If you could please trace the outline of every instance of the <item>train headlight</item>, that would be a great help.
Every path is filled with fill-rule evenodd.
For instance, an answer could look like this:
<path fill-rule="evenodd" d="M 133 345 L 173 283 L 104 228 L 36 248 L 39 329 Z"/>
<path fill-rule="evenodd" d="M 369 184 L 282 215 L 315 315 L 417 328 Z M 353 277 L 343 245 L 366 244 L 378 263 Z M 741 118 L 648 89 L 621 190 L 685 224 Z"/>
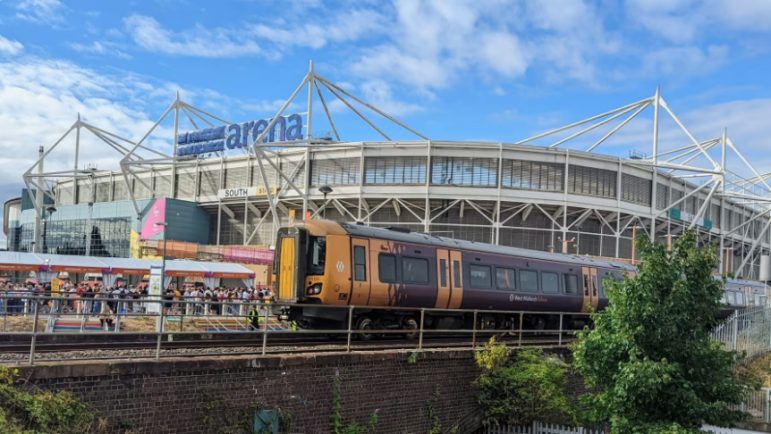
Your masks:
<path fill-rule="evenodd" d="M 306 294 L 309 295 L 317 295 L 321 293 L 322 288 L 322 284 L 321 283 L 317 283 L 310 286 L 306 289 Z"/>

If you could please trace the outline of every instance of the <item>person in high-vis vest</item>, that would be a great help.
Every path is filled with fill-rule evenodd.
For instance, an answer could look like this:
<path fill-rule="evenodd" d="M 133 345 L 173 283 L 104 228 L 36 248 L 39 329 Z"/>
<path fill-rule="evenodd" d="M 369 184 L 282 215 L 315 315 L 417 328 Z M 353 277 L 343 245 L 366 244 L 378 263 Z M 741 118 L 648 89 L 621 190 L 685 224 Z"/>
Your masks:
<path fill-rule="evenodd" d="M 260 314 L 258 306 L 255 303 L 250 311 L 248 315 L 248 317 L 251 327 L 255 330 L 259 330 L 260 328 Z"/>

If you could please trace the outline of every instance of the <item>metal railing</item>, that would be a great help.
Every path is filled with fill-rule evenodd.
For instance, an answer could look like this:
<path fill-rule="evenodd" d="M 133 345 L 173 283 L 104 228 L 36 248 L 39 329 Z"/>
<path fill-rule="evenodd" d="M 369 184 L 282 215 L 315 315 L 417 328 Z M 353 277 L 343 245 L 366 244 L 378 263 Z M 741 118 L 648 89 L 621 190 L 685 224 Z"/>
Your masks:
<path fill-rule="evenodd" d="M 575 334 L 589 319 L 589 314 L 561 312 L 502 311 L 423 308 L 334 306 L 264 303 L 238 300 L 218 302 L 158 299 L 149 297 L 139 300 L 112 298 L 81 299 L 13 295 L 0 298 L 0 334 L 4 336 L 5 344 L 0 344 L 0 362 L 6 361 L 1 354 L 25 352 L 25 362 L 32 364 L 46 353 L 63 353 L 83 350 L 78 345 L 95 349 L 137 348 L 134 352 L 120 354 L 119 358 L 176 356 L 180 348 L 227 347 L 239 346 L 248 347 L 245 353 L 264 355 L 270 352 L 350 351 L 388 349 L 402 349 L 420 351 L 428 348 L 445 347 L 473 349 L 493 335 L 509 345 L 564 346 L 574 338 Z M 339 328 L 301 328 L 275 315 L 279 310 L 295 306 L 328 310 L 327 314 L 342 318 Z M 375 318 L 383 315 L 412 319 L 401 323 L 412 328 L 380 325 L 376 322 L 364 328 L 353 320 L 362 314 Z M 455 318 L 462 327 L 439 327 L 439 318 Z M 100 338 L 81 339 L 86 334 Z M 81 336 L 68 342 L 64 337 Z"/>
<path fill-rule="evenodd" d="M 771 350 L 771 308 L 754 308 L 736 312 L 721 323 L 711 333 L 711 338 L 722 343 L 726 349 L 742 352 L 744 358 L 751 358 Z"/>

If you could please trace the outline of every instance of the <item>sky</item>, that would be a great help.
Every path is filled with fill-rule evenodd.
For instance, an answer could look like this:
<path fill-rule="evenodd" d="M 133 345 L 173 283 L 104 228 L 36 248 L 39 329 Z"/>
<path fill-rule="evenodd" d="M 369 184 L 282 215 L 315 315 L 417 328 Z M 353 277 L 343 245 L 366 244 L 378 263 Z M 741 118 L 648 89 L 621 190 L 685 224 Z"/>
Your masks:
<path fill-rule="evenodd" d="M 85 122 L 135 141 L 145 134 L 179 93 L 182 100 L 231 122 L 271 118 L 306 74 L 311 59 L 318 74 L 433 139 L 510 142 L 652 96 L 658 86 L 666 102 L 699 141 L 718 137 L 726 127 L 731 138 L 761 172 L 771 171 L 768 141 L 771 130 L 771 2 L 764 0 L 702 0 L 595 1 L 571 0 L 513 1 L 490 0 L 298 1 L 198 1 L 182 0 L 120 1 L 0 0 L 0 159 L 0 200 L 20 195 L 22 173 L 34 163 L 39 145 L 50 147 L 80 115 Z M 596 151 L 625 157 L 630 150 L 650 153 L 650 114 L 641 114 L 639 125 L 630 123 L 615 143 L 608 143 Z M 378 135 L 330 94 L 325 95 L 343 140 L 378 140 Z M 79 168 L 117 169 L 120 156 L 93 138 L 84 137 Z M 46 162 L 46 170 L 72 168 L 74 140 L 67 138 Z M 170 148 L 172 127 L 167 119 L 147 141 L 161 149 Z M 672 132 L 674 122 L 662 127 L 662 136 L 672 148 L 687 144 L 687 137 Z M 414 135 L 390 124 L 387 131 L 393 138 L 414 139 Z M 302 93 L 287 111 L 306 112 L 307 94 Z M 314 135 L 329 135 L 330 126 L 314 116 Z M 196 128 L 181 124 L 182 131 Z"/>

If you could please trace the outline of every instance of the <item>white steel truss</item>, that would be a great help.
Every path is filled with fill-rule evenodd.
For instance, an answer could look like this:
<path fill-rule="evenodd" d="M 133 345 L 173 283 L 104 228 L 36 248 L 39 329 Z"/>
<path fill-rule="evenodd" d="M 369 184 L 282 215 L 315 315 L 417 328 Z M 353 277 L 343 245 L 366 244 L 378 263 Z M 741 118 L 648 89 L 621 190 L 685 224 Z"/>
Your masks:
<path fill-rule="evenodd" d="M 705 239 L 719 241 L 722 269 L 729 270 L 730 251 L 740 252 L 736 275 L 754 277 L 756 258 L 771 251 L 771 185 L 771 173 L 757 171 L 724 130 L 714 138 L 703 140 L 696 139 L 657 89 L 653 96 L 511 143 L 437 142 L 318 74 L 311 62 L 308 72 L 246 151 L 265 193 L 264 199 L 231 203 L 209 201 L 202 206 L 217 206 L 218 236 L 223 212 L 229 221 L 243 215 L 243 223 L 238 231 L 245 245 L 253 242 L 266 224 L 272 233 L 298 211 L 304 216 L 319 217 L 329 210 L 336 218 L 370 224 L 404 223 L 426 232 L 436 232 L 435 228 L 484 228 L 487 242 L 500 243 L 503 235 L 520 230 L 543 232 L 549 240 L 549 248 L 568 253 L 580 252 L 580 237 L 600 236 L 602 256 L 620 256 L 622 243 L 628 243 L 637 231 L 669 241 L 685 228 L 698 229 Z M 42 172 L 44 159 L 67 135 L 85 128 L 121 155 L 120 168 L 136 212 L 140 212 L 129 182 L 145 183 L 138 173 L 160 167 L 171 171 L 170 197 L 176 197 L 175 174 L 181 168 L 200 167 L 202 159 L 176 155 L 181 121 L 197 128 L 231 123 L 183 101 L 178 95 L 157 121 L 139 140 L 130 141 L 79 120 L 23 175 L 29 192 L 38 191 L 34 199 L 39 221 L 43 213 L 42 194 L 52 194 L 45 187 L 43 179 L 93 177 L 93 172 L 78 168 L 79 154 L 76 146 L 74 170 Z M 650 120 L 649 153 L 618 158 L 616 198 L 595 204 L 570 193 L 568 182 L 574 160 L 608 149 L 613 141 L 623 137 L 631 123 Z M 502 184 L 504 154 L 515 152 L 543 152 L 544 147 L 565 156 L 562 192 L 543 199 L 524 194 L 515 199 Z M 481 196 L 461 187 L 449 196 L 431 182 L 431 159 L 441 153 L 477 149 L 497 155 L 497 186 Z M 365 158 L 374 152 L 396 156 L 405 153 L 426 159 L 425 185 L 400 188 L 386 192 L 368 187 L 364 182 Z M 351 191 L 340 189 L 324 197 L 310 185 L 311 162 L 315 155 L 342 149 L 360 158 L 358 182 Z M 306 89 L 306 134 L 302 140 L 280 143 L 282 150 L 264 140 L 281 116 L 299 99 Z M 355 142 L 342 135 L 330 104 L 336 100 L 381 137 L 383 142 Z M 651 173 L 649 205 L 631 207 L 622 202 L 622 175 L 626 169 Z M 170 150 L 158 150 L 148 145 L 148 139 L 169 117 L 174 121 Z M 667 191 L 659 204 L 659 183 L 674 179 L 685 181 L 690 189 L 680 198 Z M 698 206 L 687 221 L 673 221 L 670 211 L 697 197 Z M 719 203 L 720 228 L 699 228 L 715 203 Z M 314 113 L 329 125 L 331 137 L 314 137 Z M 726 207 L 741 206 L 750 216 L 727 224 Z M 662 140 L 662 122 L 671 123 L 681 139 Z M 412 137 L 409 141 L 393 140 L 393 128 Z M 393 212 L 395 222 L 378 220 L 380 214 Z M 461 221 L 443 222 L 449 213 L 456 213 Z M 275 172 L 280 179 L 274 185 L 266 174 Z M 296 158 L 288 171 L 284 166 L 285 158 Z M 598 233 L 580 229 L 589 223 Z M 544 227 L 528 225 L 536 218 Z M 217 155 L 223 168 L 226 156 Z"/>

